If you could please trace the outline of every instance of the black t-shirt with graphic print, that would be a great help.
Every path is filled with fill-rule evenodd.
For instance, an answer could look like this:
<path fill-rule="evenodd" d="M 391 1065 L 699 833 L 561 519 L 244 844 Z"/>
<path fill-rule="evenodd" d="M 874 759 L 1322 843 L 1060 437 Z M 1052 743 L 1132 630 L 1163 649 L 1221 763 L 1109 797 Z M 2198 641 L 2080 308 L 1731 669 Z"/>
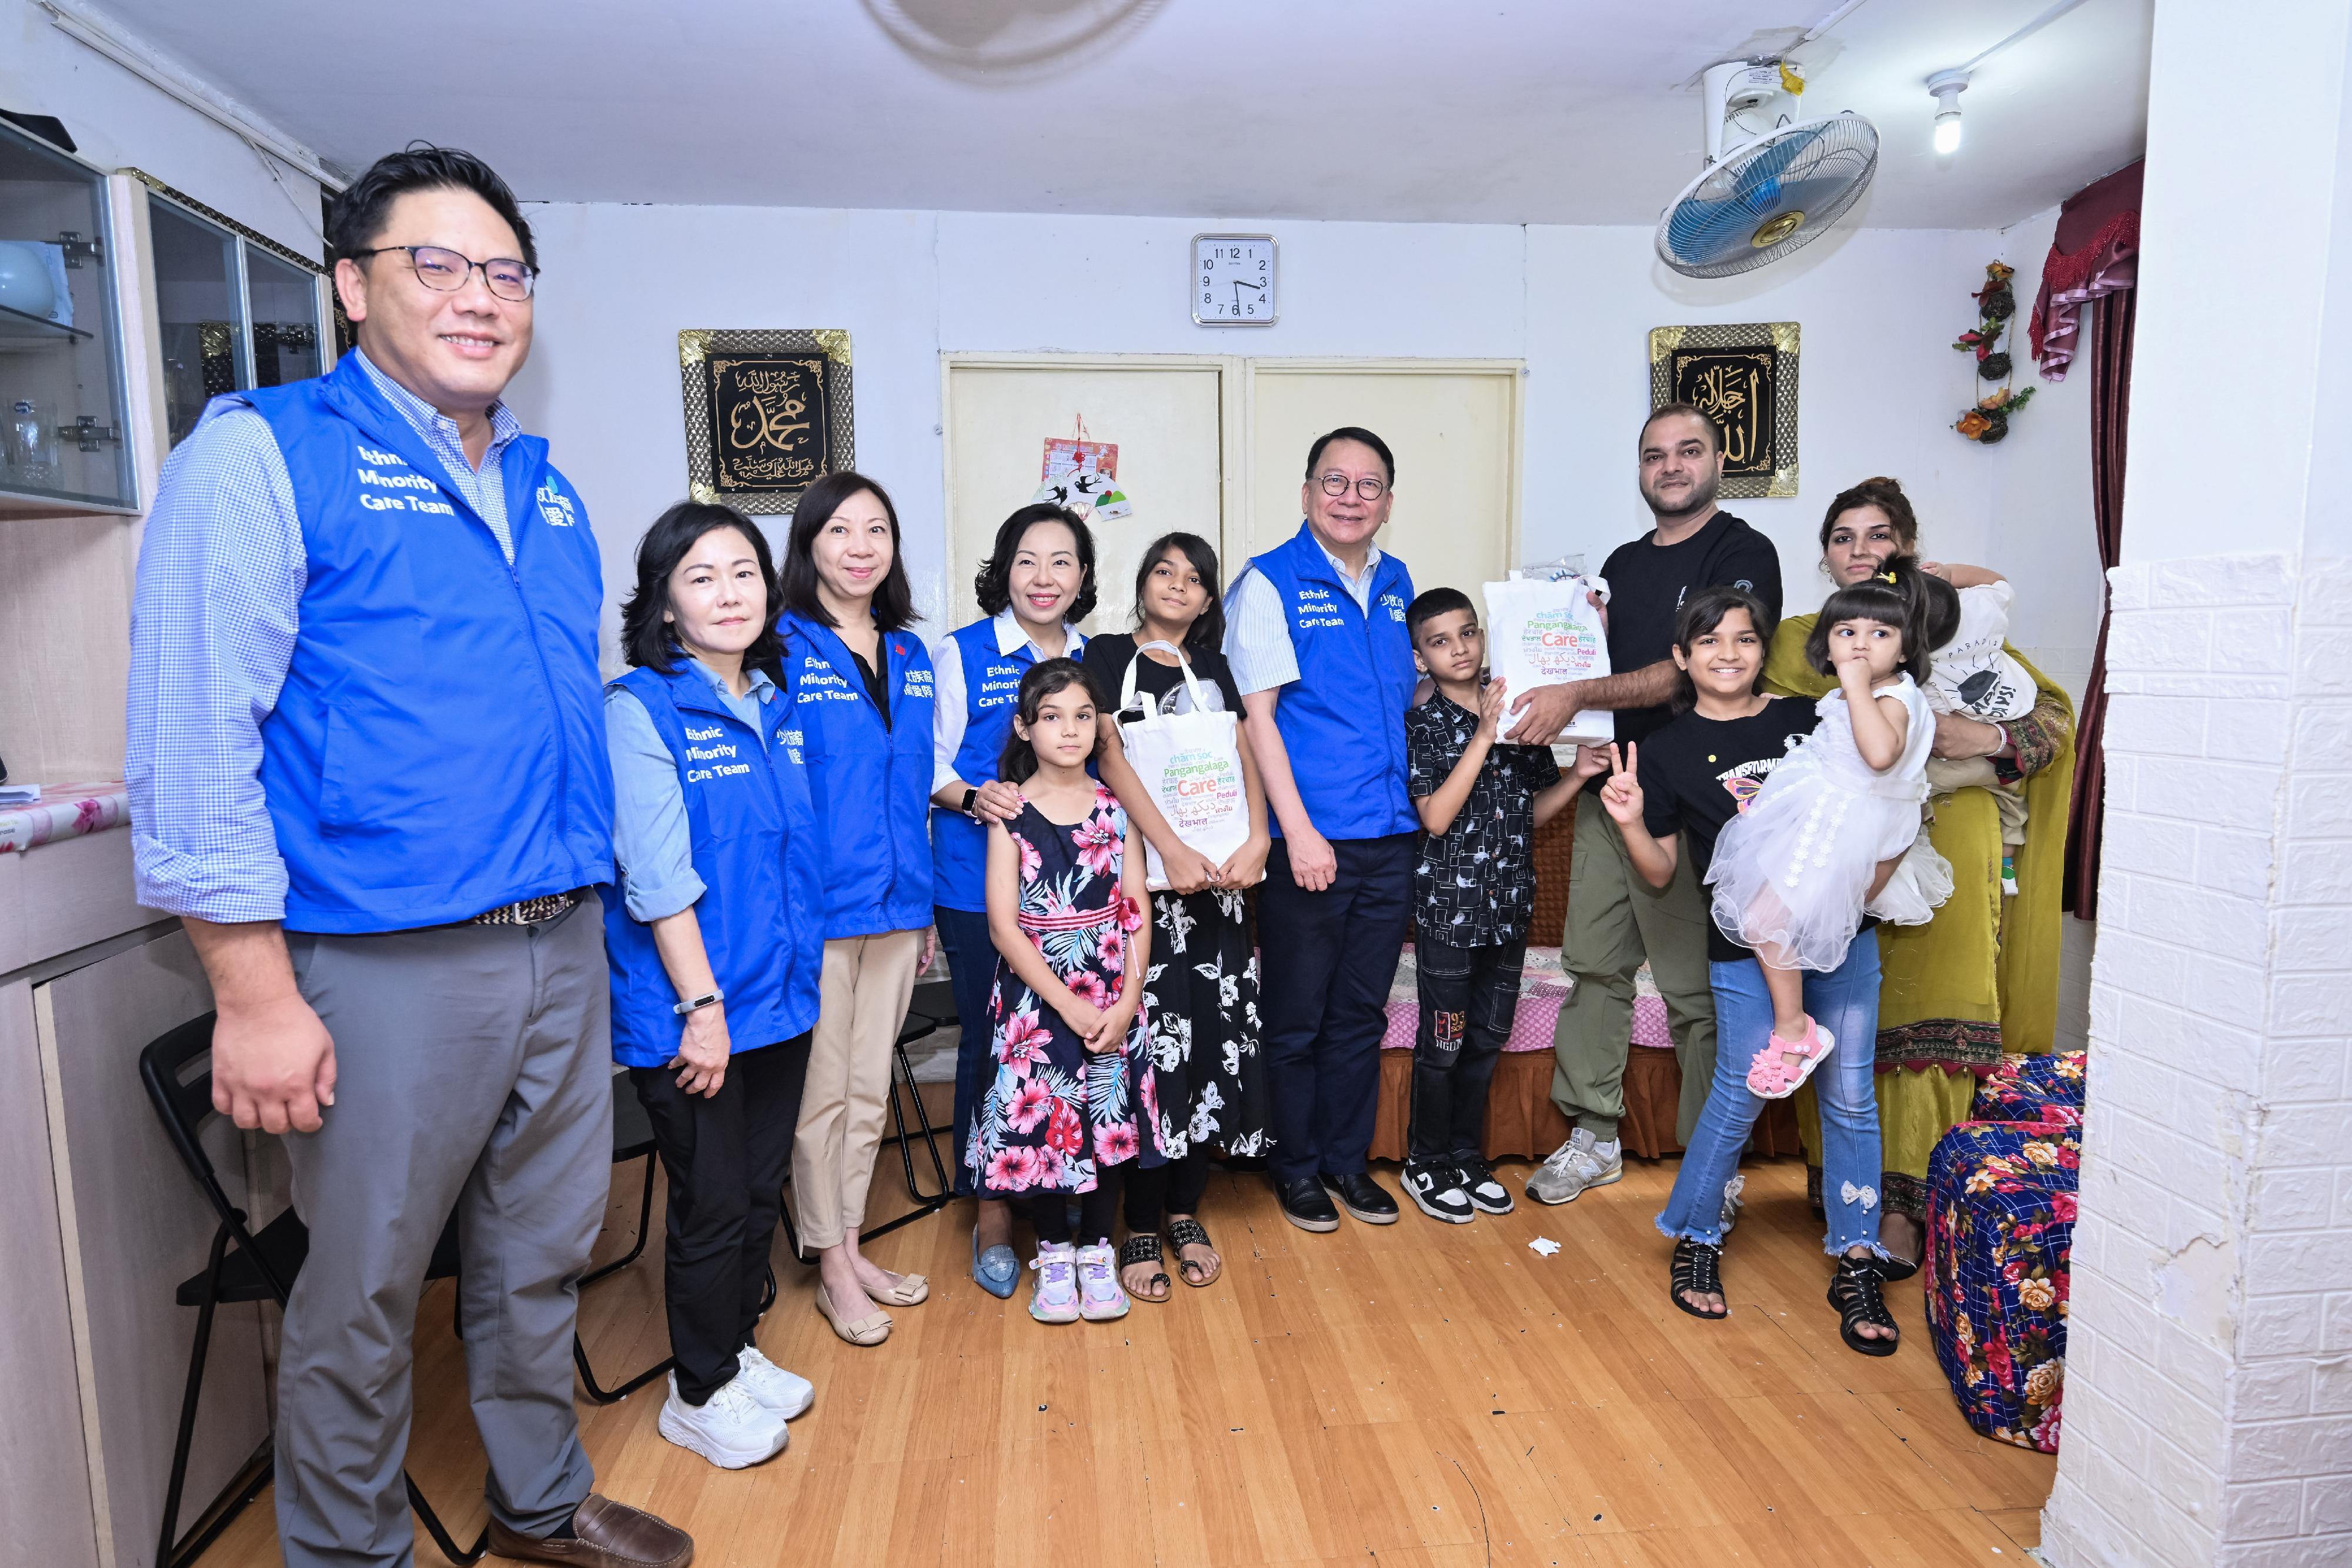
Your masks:
<path fill-rule="evenodd" d="M 1707 719 L 1694 711 L 1684 712 L 1638 744 L 1637 772 L 1643 797 L 1643 821 L 1652 836 L 1663 840 L 1678 831 L 1683 835 L 1682 850 L 1703 885 L 1720 831 L 1745 807 L 1770 772 L 1802 737 L 1811 734 L 1819 721 L 1813 702 L 1775 696 L 1754 716 L 1731 720 Z M 1751 956 L 1750 950 L 1728 938 L 1710 920 L 1707 953 L 1710 962 L 1727 962 Z"/>
<path fill-rule="evenodd" d="M 1781 611 L 1782 591 L 1777 550 L 1769 539 L 1740 518 L 1720 511 L 1690 538 L 1663 548 L 1648 534 L 1617 548 L 1607 559 L 1601 573 L 1610 585 L 1607 639 L 1612 672 L 1626 674 L 1671 657 L 1675 614 L 1689 593 L 1708 586 L 1735 585 L 1755 593 L 1776 622 Z M 1616 740 L 1638 742 L 1670 721 L 1672 708 L 1664 706 L 1618 711 L 1613 717 Z M 1595 778 L 1586 788 L 1596 792 L 1602 780 Z"/>
<path fill-rule="evenodd" d="M 1558 782 L 1560 775 L 1549 747 L 1496 744 L 1490 747 L 1467 799 L 1445 834 L 1422 834 L 1415 867 L 1413 904 L 1417 925 L 1431 937 L 1459 947 L 1494 946 L 1524 937 L 1533 919 L 1535 897 L 1533 800 L 1536 794 Z M 1405 714 L 1409 794 L 1417 801 L 1441 788 L 1466 750 L 1477 727 L 1478 716 L 1435 691 Z"/>
<path fill-rule="evenodd" d="M 1139 657 L 1135 633 L 1103 633 L 1090 639 L 1081 659 L 1082 666 L 1095 682 L 1107 710 L 1117 713 L 1129 665 Z M 1243 712 L 1242 697 L 1225 656 L 1215 648 L 1188 648 L 1195 680 L 1202 685 L 1211 706 L 1240 716 Z M 1158 702 L 1162 714 L 1189 711 L 1189 695 L 1179 697 L 1186 690 L 1180 669 L 1159 662 L 1155 655 L 1144 655 L 1136 671 L 1139 698 L 1148 695 Z"/>

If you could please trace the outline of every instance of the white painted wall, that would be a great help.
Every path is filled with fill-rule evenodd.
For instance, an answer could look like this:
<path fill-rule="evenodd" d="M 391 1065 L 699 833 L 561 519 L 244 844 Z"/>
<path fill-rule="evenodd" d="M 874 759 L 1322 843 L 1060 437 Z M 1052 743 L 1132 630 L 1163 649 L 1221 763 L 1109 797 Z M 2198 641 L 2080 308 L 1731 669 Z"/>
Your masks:
<path fill-rule="evenodd" d="M 2242 12 L 2193 0 L 2159 0 L 2153 51 L 2130 465 L 2110 643 L 2106 829 L 2090 1017 L 2092 1078 L 2074 1249 L 2063 1440 L 2041 1551 L 2058 1568 L 2289 1568 L 2352 1557 L 2352 1159 L 2343 1134 L 2352 1123 L 2351 982 L 2342 944 L 2352 889 L 2352 562 L 2336 434 L 2352 398 L 2343 361 L 2352 333 L 2352 30 L 2340 0 L 2277 0 L 2251 28 Z M 2256 275 L 2273 329 L 2214 359 L 2210 280 Z M 2231 172 L 2232 209 L 2261 221 L 2212 222 L 2214 182 Z"/>
<path fill-rule="evenodd" d="M 1633 444 L 1648 402 L 1647 331 L 1655 325 L 1793 319 L 1804 327 L 1800 497 L 1732 504 L 1781 545 L 1791 610 L 1811 609 L 1825 591 L 1815 541 L 1823 507 L 1839 487 L 1873 474 L 1896 474 L 1911 491 L 1938 555 L 1998 563 L 2002 476 L 2087 462 L 2086 427 L 2021 428 L 2001 448 L 1970 446 L 1948 428 L 1973 392 L 1969 362 L 1948 345 L 1971 320 L 1968 296 L 2008 237 L 1968 231 L 1870 230 L 1839 235 L 1750 278 L 1698 286 L 1657 267 L 1647 229 L 1272 223 L 1282 246 L 1282 319 L 1269 329 L 1203 329 L 1190 323 L 1184 294 L 1191 235 L 1214 225 L 1177 219 L 590 204 L 530 208 L 546 267 L 534 356 L 512 396 L 528 426 L 546 433 L 596 516 L 617 603 L 636 536 L 687 482 L 675 333 L 683 327 L 846 327 L 854 336 L 858 465 L 893 488 L 919 600 L 928 610 L 944 602 L 940 351 L 1041 351 L 1523 359 L 1528 369 L 1524 508 L 1528 554 L 1583 550 L 1593 562 L 1648 525 L 1634 487 Z M 2021 594 L 2021 641 L 2088 648 L 2095 627 L 2096 595 L 2075 583 Z M 2089 528 L 2053 497 L 2038 513 L 2051 528 Z"/>
<path fill-rule="evenodd" d="M 61 31 L 32 0 L 0 0 L 0 108 L 21 113 L 53 115 L 64 122 L 83 158 L 103 169 L 138 168 L 310 258 L 322 256 L 317 183 L 280 164 L 276 183 L 263 159 L 233 133 Z"/>

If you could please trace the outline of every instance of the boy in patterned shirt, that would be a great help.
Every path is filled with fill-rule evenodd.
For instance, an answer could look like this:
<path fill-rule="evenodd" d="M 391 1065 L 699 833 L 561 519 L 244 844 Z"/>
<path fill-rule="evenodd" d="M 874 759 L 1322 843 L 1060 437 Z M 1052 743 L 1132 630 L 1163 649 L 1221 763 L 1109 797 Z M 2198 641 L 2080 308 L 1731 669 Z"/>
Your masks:
<path fill-rule="evenodd" d="M 1548 747 L 1498 744 L 1497 731 L 1507 704 L 1504 683 L 1484 681 L 1484 638 L 1471 601 L 1457 589 L 1437 588 L 1419 595 L 1406 612 L 1417 664 L 1434 683 L 1429 698 L 1406 712 L 1408 789 L 1425 830 L 1415 869 L 1414 902 L 1420 1019 L 1415 1046 L 1405 1190 L 1421 1211 L 1443 1222 L 1468 1223 L 1476 1212 L 1510 1213 L 1513 1200 L 1484 1162 L 1481 1145 L 1489 1084 L 1515 1017 L 1536 887 L 1532 854 L 1534 830 L 1571 802 L 1578 781 L 1561 777 Z"/>

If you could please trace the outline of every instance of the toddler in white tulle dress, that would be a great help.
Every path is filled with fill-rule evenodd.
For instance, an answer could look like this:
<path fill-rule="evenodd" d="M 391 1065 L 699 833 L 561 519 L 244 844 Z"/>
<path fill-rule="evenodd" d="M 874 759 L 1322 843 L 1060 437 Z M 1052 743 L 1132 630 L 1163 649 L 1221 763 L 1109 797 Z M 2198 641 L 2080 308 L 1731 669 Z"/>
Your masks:
<path fill-rule="evenodd" d="M 1898 557 L 1882 574 L 1833 592 L 1818 617 L 1805 652 L 1816 670 L 1837 678 L 1840 688 L 1819 701 L 1820 725 L 1769 777 L 1754 800 L 1723 830 L 1708 873 L 1715 921 L 1727 935 L 1755 951 L 1773 1001 L 1774 1027 L 1750 1063 L 1748 1087 L 1762 1098 L 1784 1098 L 1800 1087 L 1837 1042 L 1802 1010 L 1801 971 L 1839 968 L 1865 915 L 1894 924 L 1925 924 L 1954 889 L 1950 867 L 1920 831 L 1935 716 L 1921 685 L 1928 671 L 1928 615 L 1916 562 Z"/>

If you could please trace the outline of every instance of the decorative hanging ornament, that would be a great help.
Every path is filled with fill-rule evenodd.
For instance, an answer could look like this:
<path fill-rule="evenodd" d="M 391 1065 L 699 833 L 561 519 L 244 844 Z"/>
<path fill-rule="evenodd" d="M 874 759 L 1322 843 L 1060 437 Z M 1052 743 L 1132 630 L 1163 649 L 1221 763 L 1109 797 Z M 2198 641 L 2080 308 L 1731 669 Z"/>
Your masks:
<path fill-rule="evenodd" d="M 2016 392 L 2008 384 L 2014 369 L 2012 355 L 1998 347 L 2017 308 L 2011 281 L 2015 269 L 1998 261 L 1987 265 L 1985 285 L 1972 295 L 1979 308 L 1979 324 L 1955 340 L 1954 350 L 1974 354 L 1979 380 L 2002 382 L 2000 389 L 1979 399 L 1953 425 L 1966 438 L 1982 444 L 1997 444 L 2008 434 L 2010 416 L 2032 398 L 2035 388 Z"/>

